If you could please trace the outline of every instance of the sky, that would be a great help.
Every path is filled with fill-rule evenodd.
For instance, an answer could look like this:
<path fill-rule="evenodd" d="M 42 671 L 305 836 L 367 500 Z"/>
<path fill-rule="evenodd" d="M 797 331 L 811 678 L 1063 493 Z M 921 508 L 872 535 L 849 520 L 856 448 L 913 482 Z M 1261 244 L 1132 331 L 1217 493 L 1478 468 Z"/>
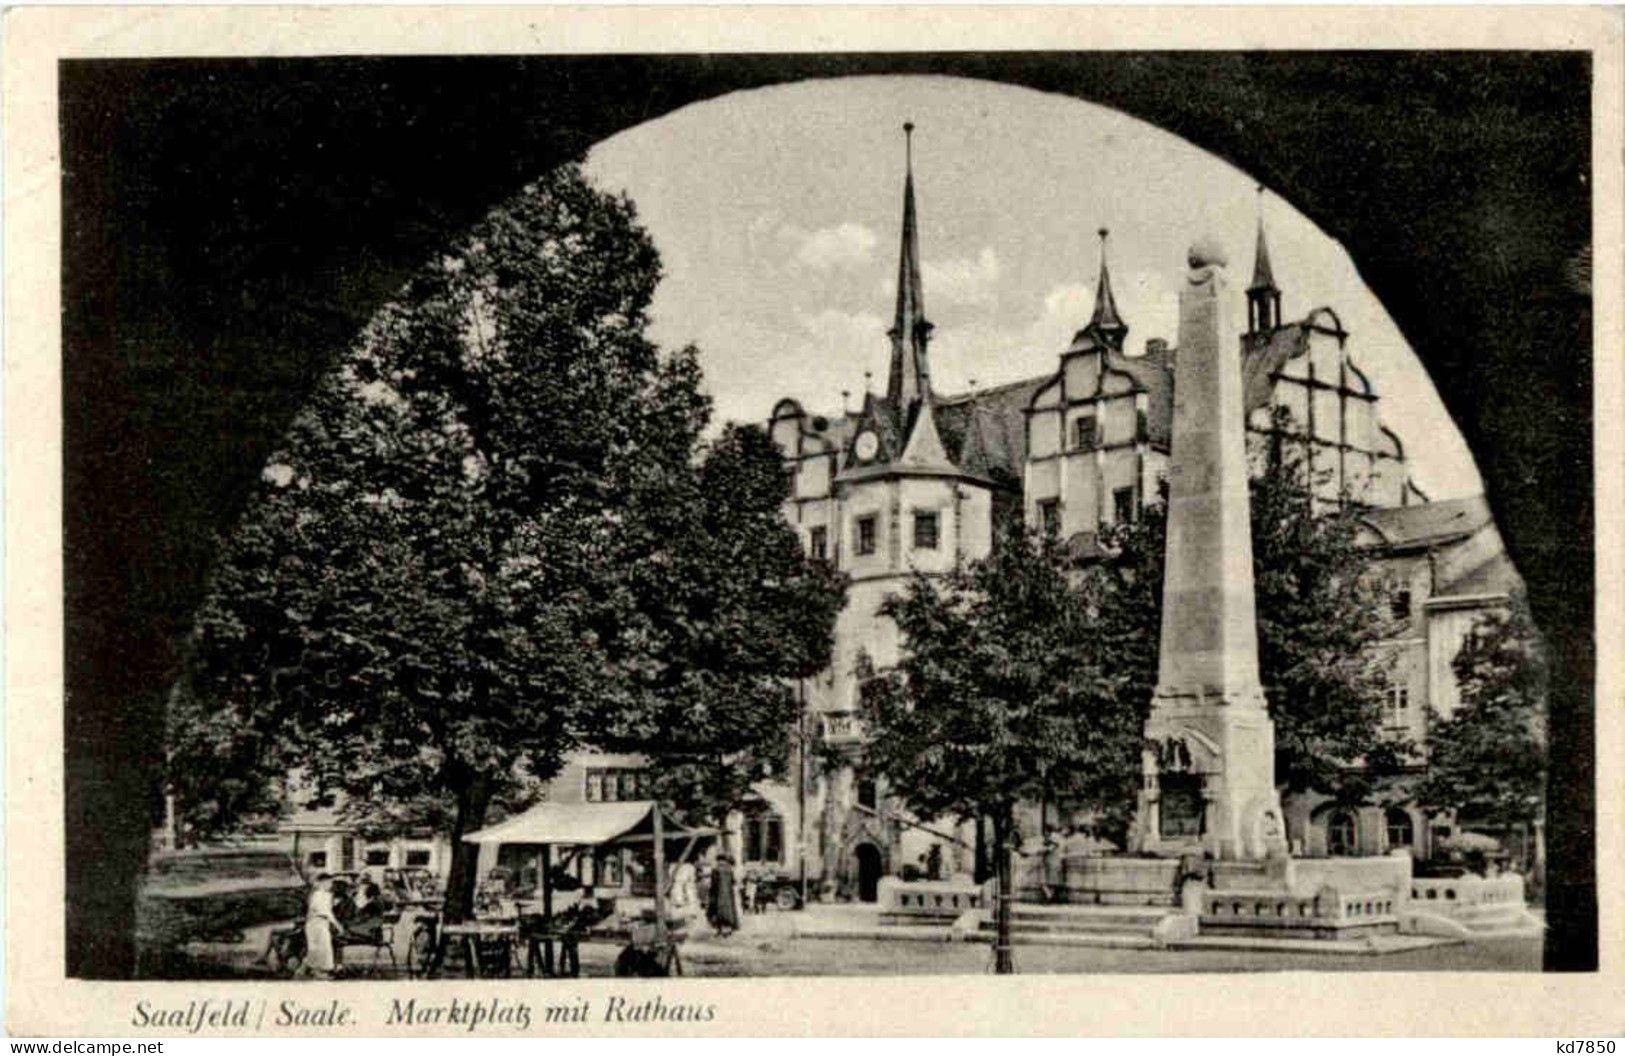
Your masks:
<path fill-rule="evenodd" d="M 786 395 L 818 414 L 858 407 L 866 384 L 884 391 L 896 281 L 904 167 L 903 123 L 911 120 L 926 316 L 936 325 L 930 349 L 933 387 L 943 395 L 1051 373 L 1072 336 L 1090 318 L 1104 226 L 1113 287 L 1133 353 L 1151 339 L 1177 336 L 1177 290 L 1190 244 L 1210 234 L 1228 253 L 1238 329 L 1246 320 L 1242 291 L 1251 279 L 1257 222 L 1262 209 L 1285 319 L 1301 319 L 1317 306 L 1331 305 L 1350 334 L 1350 356 L 1374 383 L 1382 419 L 1403 439 L 1416 483 L 1434 500 L 1475 494 L 1483 490 L 1473 460 L 1419 361 L 1340 245 L 1241 170 L 1160 129 L 1110 109 L 1028 89 L 956 78 L 900 76 L 811 81 L 741 92 L 689 106 L 604 140 L 589 153 L 586 172 L 601 188 L 628 192 L 662 256 L 664 275 L 652 307 L 651 336 L 667 348 L 696 344 L 719 420 L 762 421 Z"/>

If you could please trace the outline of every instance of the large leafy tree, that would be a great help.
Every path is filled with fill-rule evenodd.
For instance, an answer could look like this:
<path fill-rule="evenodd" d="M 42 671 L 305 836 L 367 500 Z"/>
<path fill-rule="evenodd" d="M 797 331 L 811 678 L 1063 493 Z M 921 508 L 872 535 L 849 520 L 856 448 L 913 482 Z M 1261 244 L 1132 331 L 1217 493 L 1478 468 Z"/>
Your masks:
<path fill-rule="evenodd" d="M 800 709 L 791 679 L 809 677 L 828 665 L 836 617 L 845 599 L 844 580 L 823 562 L 808 560 L 782 509 L 791 487 L 779 450 L 760 427 L 729 426 L 707 449 L 696 473 L 683 479 L 689 494 L 681 501 L 641 506 L 630 515 L 655 514 L 646 522 L 648 558 L 631 569 L 630 582 L 639 615 L 637 632 L 645 638 L 647 662 L 636 667 L 634 705 L 616 714 L 593 736 L 596 744 L 611 751 L 640 752 L 649 759 L 659 797 L 697 820 L 721 821 L 761 779 L 785 775 Z"/>
<path fill-rule="evenodd" d="M 492 804 L 554 774 L 566 753 L 602 734 L 658 742 L 653 695 L 662 685 L 660 586 L 665 567 L 690 564 L 706 471 L 697 460 L 708 411 L 692 349 L 664 357 L 646 337 L 647 310 L 659 275 L 657 254 L 626 199 L 598 192 L 568 165 L 523 190 L 422 271 L 378 315 L 298 417 L 236 533 L 227 542 L 192 639 L 190 685 L 207 721 L 230 737 L 201 738 L 186 720 L 172 741 L 171 783 L 183 799 L 218 803 L 197 753 L 228 753 L 268 774 L 294 767 L 319 799 L 338 793 L 373 817 L 393 804 L 442 804 L 454 849 L 447 911 L 461 916 L 472 904 L 474 858 L 460 836 L 482 824 Z M 216 810 L 211 821 L 229 823 L 231 810 Z M 782 557 L 782 534 L 765 541 Z M 703 611 L 688 632 L 703 637 Z"/>
<path fill-rule="evenodd" d="M 901 660 L 891 675 L 866 682 L 862 704 L 871 734 L 867 761 L 887 777 L 891 790 L 920 816 L 991 817 L 1000 889 L 996 971 L 1012 971 L 1009 907 L 1011 845 L 1016 804 L 1045 797 L 1088 801 L 1115 787 L 1112 777 L 1118 760 L 1139 750 L 1143 710 L 1100 650 L 1089 580 L 1080 584 L 1060 546 L 1011 524 L 1001 527 L 988 558 L 939 578 L 917 576 L 880 610 L 898 624 L 904 645 Z"/>
<path fill-rule="evenodd" d="M 1265 465 L 1249 484 L 1260 675 L 1275 730 L 1277 781 L 1291 791 L 1318 790 L 1352 802 L 1362 801 L 1400 772 L 1414 747 L 1381 725 L 1383 689 L 1372 648 L 1395 631 L 1371 553 L 1361 545 L 1358 506 L 1315 503 L 1305 487 L 1305 474 L 1289 452 Z M 1166 535 L 1166 506 L 1159 503 L 1145 510 L 1137 522 L 1106 527 L 1101 534 L 1103 555 L 1088 571 L 1098 584 L 1102 646 L 1108 649 L 1129 693 L 1149 699 L 1157 676 L 1162 574 Z M 1107 817 L 1125 828 L 1140 765 L 1138 753 L 1120 759 L 1119 784 L 1129 791 Z"/>
<path fill-rule="evenodd" d="M 1509 610 L 1481 617 L 1453 661 L 1459 692 L 1459 704 L 1448 716 L 1428 708 L 1428 771 L 1416 790 L 1416 801 L 1432 811 L 1454 811 L 1470 821 L 1503 828 L 1531 823 L 1541 815 L 1544 798 L 1546 746 L 1545 708 L 1548 671 L 1545 654 L 1521 598 Z"/>

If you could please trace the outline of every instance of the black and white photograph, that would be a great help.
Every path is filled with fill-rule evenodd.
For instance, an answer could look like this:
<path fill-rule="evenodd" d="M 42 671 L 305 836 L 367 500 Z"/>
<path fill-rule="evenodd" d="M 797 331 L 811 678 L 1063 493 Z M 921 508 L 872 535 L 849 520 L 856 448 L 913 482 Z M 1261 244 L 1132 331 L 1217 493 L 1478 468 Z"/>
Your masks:
<path fill-rule="evenodd" d="M 1598 742 L 1596 407 L 1594 305 L 1596 57 L 1590 46 L 1317 47 L 1289 9 L 1250 8 L 1251 28 L 1199 49 L 1088 45 L 1109 14 L 1051 8 L 1063 46 L 895 47 L 910 18 L 871 50 L 830 47 L 787 10 L 781 46 L 507 51 L 66 55 L 54 62 L 59 264 L 40 286 L 61 299 L 58 388 L 24 390 L 59 414 L 47 465 L 60 573 L 50 721 L 60 742 L 18 743 L 27 695 L 8 694 L 10 905 L 53 933 L 12 1000 L 14 1030 L 49 1033 L 47 986 L 130 981 L 78 1034 L 464 1032 L 442 994 L 480 997 L 485 1032 L 755 1031 L 705 980 L 1043 976 L 1054 986 L 1111 976 L 1315 978 L 1314 992 L 1387 985 L 1393 1003 L 1432 984 L 1596 974 L 1610 943 L 1599 920 L 1599 791 L 1618 783 L 1617 739 Z M 17 865 L 20 828 L 58 830 L 53 859 Z M 956 1032 L 955 1012 L 913 1012 L 913 1031 Z M 184 986 L 223 984 L 212 1013 Z"/>

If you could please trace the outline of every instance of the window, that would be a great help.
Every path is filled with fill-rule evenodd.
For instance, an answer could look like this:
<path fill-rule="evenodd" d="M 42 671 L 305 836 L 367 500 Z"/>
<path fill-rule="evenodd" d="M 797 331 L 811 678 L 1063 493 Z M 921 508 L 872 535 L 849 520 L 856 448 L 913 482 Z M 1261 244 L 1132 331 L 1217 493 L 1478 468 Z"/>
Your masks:
<path fill-rule="evenodd" d="M 405 866 L 410 867 L 426 868 L 430 866 L 431 860 L 431 851 L 427 849 L 407 849 L 405 856 Z"/>
<path fill-rule="evenodd" d="M 878 792 L 876 780 L 872 777 L 862 777 L 857 780 L 857 801 L 860 806 L 873 810 L 877 809 L 878 799 Z"/>
<path fill-rule="evenodd" d="M 810 555 L 813 559 L 823 561 L 828 560 L 827 528 L 823 526 L 814 526 L 809 533 L 809 549 Z"/>
<path fill-rule="evenodd" d="M 1393 619 L 1401 621 L 1408 621 L 1410 617 L 1411 603 L 1411 593 L 1409 584 L 1402 580 L 1392 579 L 1387 582 L 1387 589 L 1390 612 Z"/>
<path fill-rule="evenodd" d="M 873 514 L 857 518 L 856 527 L 857 531 L 856 550 L 859 555 L 870 555 L 876 552 L 876 518 Z"/>
<path fill-rule="evenodd" d="M 782 863 L 784 858 L 784 820 L 766 804 L 756 804 L 749 808 L 743 823 L 742 839 L 743 845 L 743 858 L 745 862 Z"/>
<path fill-rule="evenodd" d="M 1387 840 L 1389 849 L 1412 846 L 1414 833 L 1414 828 L 1409 814 L 1400 808 L 1391 808 L 1386 812 L 1385 819 Z"/>
<path fill-rule="evenodd" d="M 1403 681 L 1393 681 L 1386 688 L 1385 713 L 1386 723 L 1391 726 L 1404 726 L 1408 724 L 1409 712 L 1408 685 Z"/>
<path fill-rule="evenodd" d="M 621 767 L 589 770 L 586 775 L 585 797 L 588 802 L 626 802 L 644 798 L 648 785 L 645 773 L 639 769 Z"/>
<path fill-rule="evenodd" d="M 1040 526 L 1044 534 L 1051 536 L 1058 536 L 1060 529 L 1060 514 L 1059 501 L 1055 499 L 1045 499 L 1038 503 Z"/>
<path fill-rule="evenodd" d="M 326 869 L 328 858 L 326 851 L 315 851 L 309 853 L 307 860 L 308 866 L 319 869 Z"/>
<path fill-rule="evenodd" d="M 1135 518 L 1134 488 L 1130 486 L 1113 489 L 1113 497 L 1114 522 L 1120 524 L 1126 524 L 1132 522 Z"/>
<path fill-rule="evenodd" d="M 939 536 L 939 517 L 937 511 L 916 511 L 913 516 L 913 545 L 915 549 L 934 550 L 938 548 Z"/>
<path fill-rule="evenodd" d="M 1352 856 L 1356 849 L 1356 822 L 1353 814 L 1345 810 L 1340 810 L 1333 813 L 1328 820 L 1327 839 L 1327 851 L 1330 856 Z"/>
<path fill-rule="evenodd" d="M 1092 412 L 1078 417 L 1074 423 L 1074 448 L 1081 451 L 1093 451 L 1098 445 L 1098 434 L 1096 418 Z"/>
<path fill-rule="evenodd" d="M 365 865 L 369 867 L 388 867 L 390 858 L 389 848 L 370 848 L 365 851 L 364 860 Z"/>

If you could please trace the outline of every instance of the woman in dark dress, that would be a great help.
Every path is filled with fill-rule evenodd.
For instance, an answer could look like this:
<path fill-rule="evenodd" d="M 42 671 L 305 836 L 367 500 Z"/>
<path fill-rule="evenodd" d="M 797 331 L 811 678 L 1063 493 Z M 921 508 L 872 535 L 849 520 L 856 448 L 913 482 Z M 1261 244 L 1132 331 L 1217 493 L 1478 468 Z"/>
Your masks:
<path fill-rule="evenodd" d="M 707 919 L 720 936 L 725 936 L 738 929 L 740 921 L 734 888 L 733 862 L 729 855 L 719 856 L 711 876 L 711 884 L 707 909 Z"/>

